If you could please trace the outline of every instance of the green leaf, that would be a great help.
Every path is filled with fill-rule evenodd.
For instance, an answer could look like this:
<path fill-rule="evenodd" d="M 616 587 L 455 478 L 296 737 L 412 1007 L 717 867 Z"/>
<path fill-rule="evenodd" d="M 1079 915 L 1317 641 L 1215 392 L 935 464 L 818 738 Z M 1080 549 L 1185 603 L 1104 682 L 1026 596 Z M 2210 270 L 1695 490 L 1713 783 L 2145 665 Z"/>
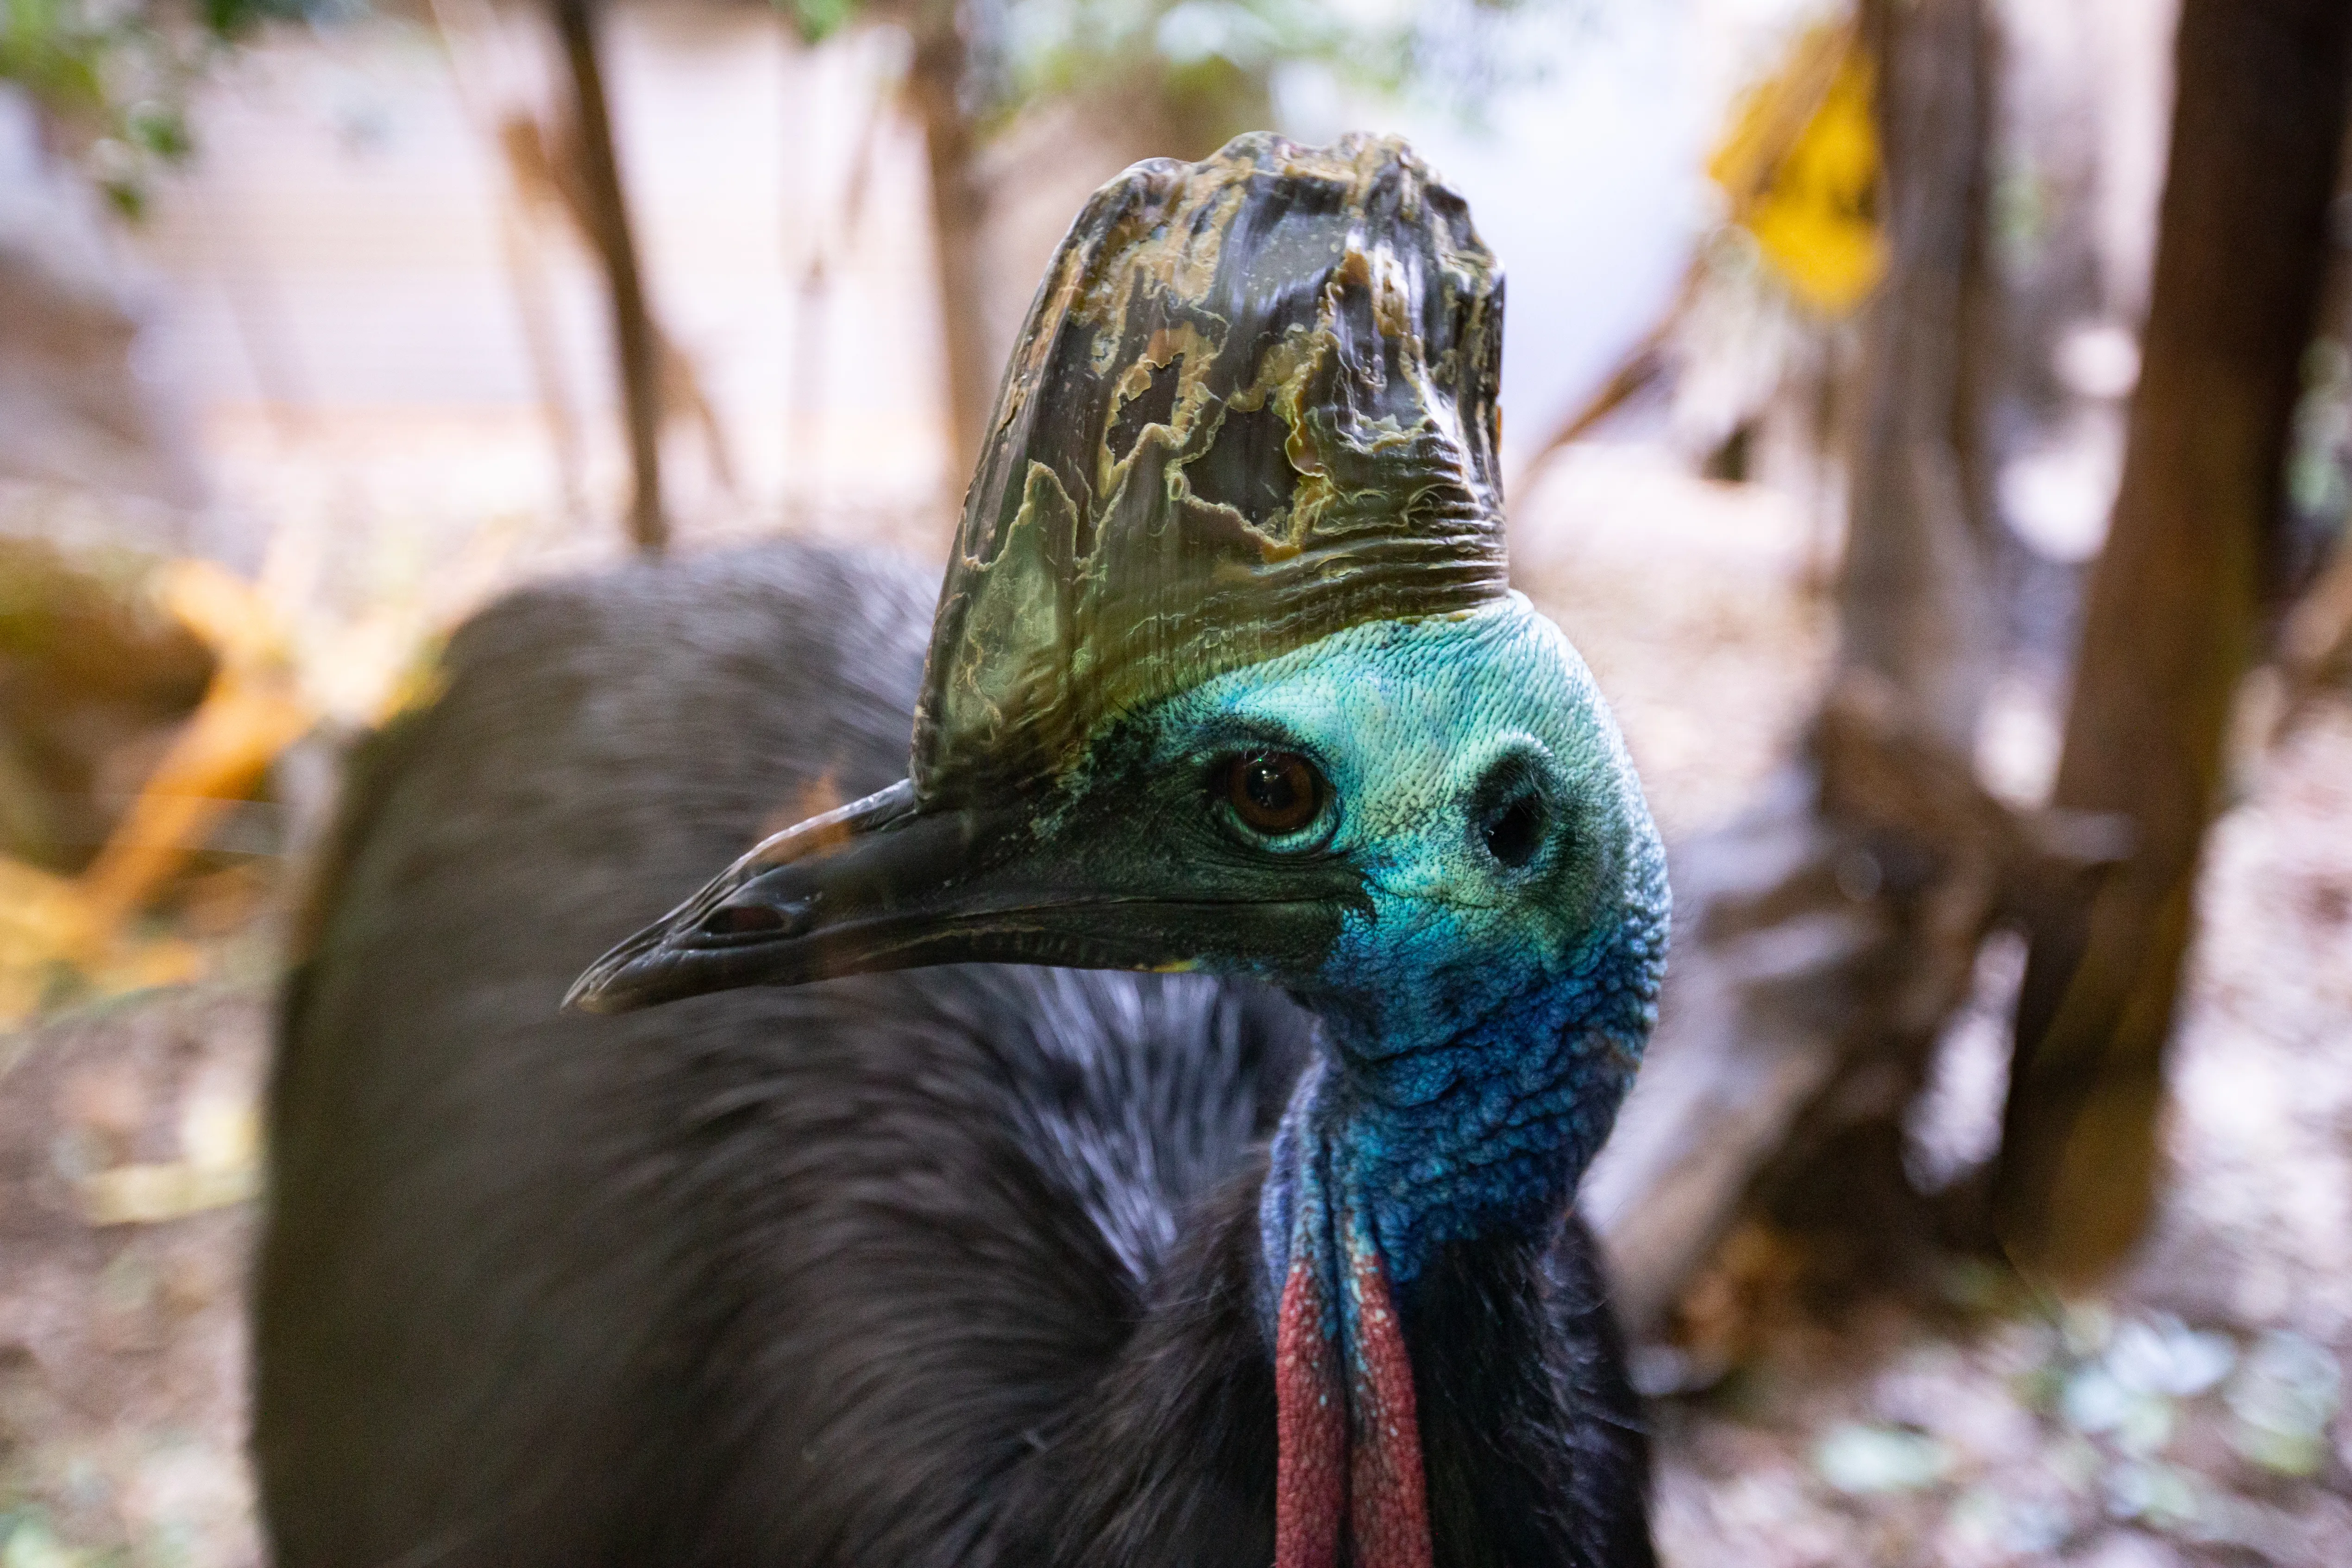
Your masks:
<path fill-rule="evenodd" d="M 188 156 L 194 149 L 193 136 L 184 112 L 178 106 L 147 100 L 132 107 L 126 117 L 126 126 L 131 144 L 165 162 L 176 162 Z"/>
<path fill-rule="evenodd" d="M 857 0 L 772 0 L 792 23 L 804 43 L 817 44 L 837 32 L 855 17 L 858 8 Z"/>

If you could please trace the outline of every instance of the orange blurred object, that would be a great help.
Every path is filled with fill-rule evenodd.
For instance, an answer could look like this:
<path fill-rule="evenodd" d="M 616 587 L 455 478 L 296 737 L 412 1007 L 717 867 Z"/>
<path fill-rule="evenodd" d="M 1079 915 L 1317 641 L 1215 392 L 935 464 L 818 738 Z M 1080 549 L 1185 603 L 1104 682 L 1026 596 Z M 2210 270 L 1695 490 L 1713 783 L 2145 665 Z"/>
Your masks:
<path fill-rule="evenodd" d="M 184 559 L 159 571 L 152 588 L 166 609 L 218 656 L 217 668 L 200 705 L 185 721 L 91 864 L 76 879 L 0 858 L 0 1027 L 21 1021 L 37 1009 L 60 965 L 71 971 L 90 989 L 107 994 L 192 979 L 201 970 L 196 950 L 183 941 L 132 936 L 128 928 L 236 802 L 247 796 L 278 754 L 310 728 L 313 717 L 299 689 L 273 618 L 248 584 L 210 563 Z"/>

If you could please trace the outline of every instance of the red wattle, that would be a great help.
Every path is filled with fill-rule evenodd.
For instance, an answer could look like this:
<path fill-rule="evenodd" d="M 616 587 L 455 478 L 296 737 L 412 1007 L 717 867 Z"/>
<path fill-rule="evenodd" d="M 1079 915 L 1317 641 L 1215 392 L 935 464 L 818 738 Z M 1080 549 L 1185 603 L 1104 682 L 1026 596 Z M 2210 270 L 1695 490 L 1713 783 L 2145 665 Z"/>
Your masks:
<path fill-rule="evenodd" d="M 1431 1568 L 1433 1551 L 1412 1366 L 1378 1256 L 1364 1253 L 1352 1258 L 1360 1340 L 1354 1349 L 1353 1447 L 1350 1457 L 1350 1505 L 1355 1568 Z"/>
<path fill-rule="evenodd" d="M 1348 1480 L 1345 1394 L 1338 1372 L 1334 1341 L 1324 1332 L 1324 1304 L 1310 1260 L 1303 1257 L 1293 1260 L 1281 1297 L 1276 1347 L 1278 1438 L 1276 1568 L 1337 1568 L 1339 1533 Z"/>
<path fill-rule="evenodd" d="M 1356 1305 L 1357 1342 L 1349 1346 L 1344 1376 L 1338 1337 L 1326 1333 L 1327 1314 L 1317 1271 L 1307 1256 L 1294 1258 L 1281 1296 L 1276 1348 L 1278 1456 L 1275 1568 L 1339 1568 L 1341 1529 L 1345 1521 L 1351 1568 L 1432 1568 L 1433 1552 L 1411 1363 L 1379 1258 L 1368 1251 L 1351 1256 L 1349 1282 Z"/>

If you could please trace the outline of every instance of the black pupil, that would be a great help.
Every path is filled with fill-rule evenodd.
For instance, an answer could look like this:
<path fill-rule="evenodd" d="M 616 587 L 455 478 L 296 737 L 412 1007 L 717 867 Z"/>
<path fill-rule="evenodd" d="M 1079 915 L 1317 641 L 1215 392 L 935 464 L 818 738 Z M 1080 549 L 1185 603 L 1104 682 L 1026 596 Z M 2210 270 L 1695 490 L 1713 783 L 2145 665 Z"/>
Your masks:
<path fill-rule="evenodd" d="M 1532 790 L 1517 795 L 1489 820 L 1485 832 L 1488 850 L 1502 865 L 1515 869 L 1525 865 L 1540 847 L 1546 814 L 1543 800 Z"/>
<path fill-rule="evenodd" d="M 1294 753 L 1270 752 L 1249 754 L 1235 765 L 1231 792 L 1234 807 L 1246 823 L 1263 832 L 1284 833 L 1297 830 L 1313 818 L 1318 806 L 1316 774 L 1305 759 Z"/>

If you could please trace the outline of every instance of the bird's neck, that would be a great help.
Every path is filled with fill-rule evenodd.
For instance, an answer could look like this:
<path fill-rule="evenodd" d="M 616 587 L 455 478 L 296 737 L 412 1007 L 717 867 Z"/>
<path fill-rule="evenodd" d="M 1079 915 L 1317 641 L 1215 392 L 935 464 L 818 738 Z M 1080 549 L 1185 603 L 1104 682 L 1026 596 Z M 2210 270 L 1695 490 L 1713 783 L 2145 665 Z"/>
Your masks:
<path fill-rule="evenodd" d="M 1277 1288 L 1299 1243 L 1297 1195 L 1318 1182 L 1360 1211 L 1391 1285 L 1406 1288 L 1442 1247 L 1496 1236 L 1538 1237 L 1561 1224 L 1577 1181 L 1607 1133 L 1636 1066 L 1653 1018 L 1655 959 L 1646 931 L 1627 931 L 1593 943 L 1515 991 L 1480 996 L 1473 985 L 1417 987 L 1390 1003 L 1318 999 L 1326 1052 L 1300 1080 L 1277 1131 L 1260 1215 L 1270 1288 Z"/>
<path fill-rule="evenodd" d="M 1402 991 L 1395 998 L 1324 1004 L 1325 1058 L 1303 1077 L 1276 1133 L 1260 1206 L 1265 1310 L 1274 1339 L 1280 1424 L 1276 1568 L 1336 1568 L 1343 1538 L 1359 1568 L 1425 1568 L 1431 1560 L 1412 1361 L 1404 1331 L 1413 1280 L 1449 1245 L 1488 1237 L 1542 1238 L 1563 1226 L 1577 1180 L 1606 1133 L 1631 1079 L 1651 1020 L 1656 962 L 1643 936 L 1611 936 L 1515 989 L 1496 994 L 1484 977 Z M 1534 1249 L 1504 1248 L 1489 1256 L 1534 1256 Z"/>

